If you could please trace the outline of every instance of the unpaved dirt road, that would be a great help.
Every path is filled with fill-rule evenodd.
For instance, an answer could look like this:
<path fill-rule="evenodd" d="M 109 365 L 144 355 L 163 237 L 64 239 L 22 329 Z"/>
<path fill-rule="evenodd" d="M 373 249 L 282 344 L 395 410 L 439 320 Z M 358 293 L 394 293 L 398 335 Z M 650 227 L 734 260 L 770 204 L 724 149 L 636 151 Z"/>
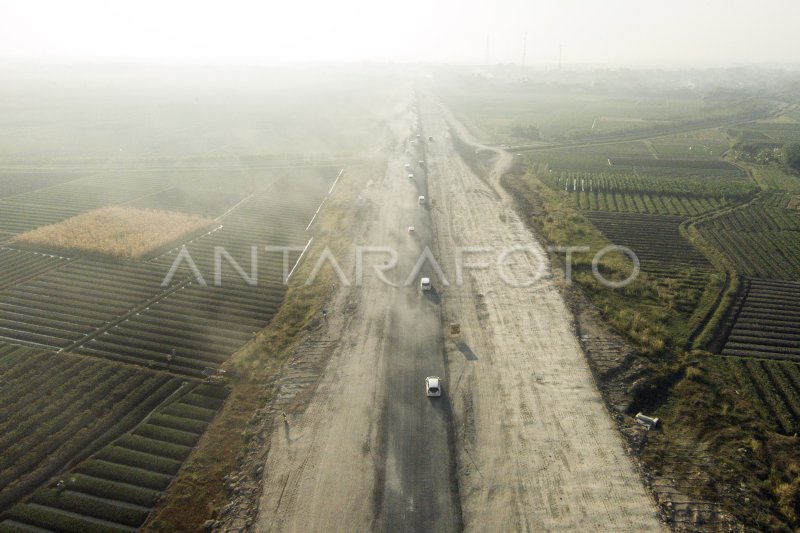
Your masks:
<path fill-rule="evenodd" d="M 443 293 L 444 319 L 461 323 L 462 335 L 447 342 L 451 395 L 457 435 L 456 446 L 464 530 L 473 531 L 648 531 L 661 529 L 654 502 L 646 492 L 611 419 L 607 413 L 576 338 L 571 317 L 554 284 L 543 249 L 494 189 L 475 175 L 454 150 L 447 121 L 453 119 L 424 93 L 420 100 L 423 134 L 435 138 L 427 144 L 431 200 L 437 202 L 433 220 L 440 249 L 450 251 L 465 247 L 487 248 L 491 253 L 470 255 L 468 263 L 489 262 L 491 267 L 472 271 L 464 277 L 464 286 Z M 540 280 L 527 288 L 509 286 L 494 266 L 502 251 L 525 247 L 529 252 L 508 254 L 506 276 L 519 283 L 529 278 L 539 263 L 545 267 Z M 491 174 L 496 180 L 502 168 Z"/>
<path fill-rule="evenodd" d="M 428 94 L 421 94 L 418 107 L 422 137 L 416 145 L 412 114 L 396 130 L 398 141 L 390 156 L 385 176 L 377 176 L 353 203 L 365 214 L 353 244 L 391 247 L 399 252 L 398 266 L 386 274 L 394 283 L 403 284 L 426 245 L 444 268 L 449 287 L 427 263 L 408 287 L 392 287 L 378 280 L 370 268 L 392 258 L 379 252 L 365 255 L 363 284 L 355 284 L 353 263 L 339 258 L 353 286 L 338 288 L 327 328 L 336 332 L 337 344 L 311 400 L 284 423 L 278 419 L 264 471 L 263 490 L 255 531 L 648 531 L 660 529 L 653 501 L 646 493 L 597 391 L 575 335 L 569 314 L 554 285 L 541 247 L 499 195 L 464 164 L 449 138 L 448 116 Z M 504 268 L 508 278 L 522 279 L 540 259 L 545 262 L 545 276 L 529 288 L 510 287 L 493 268 L 467 270 L 461 286 L 456 285 L 455 263 L 458 247 L 486 247 L 490 252 L 466 256 L 466 263 L 494 262 L 501 250 L 525 246 L 530 253 L 509 252 Z M 444 378 L 444 398 L 426 398 L 423 379 L 429 374 Z M 436 291 L 422 295 L 416 286 L 420 276 L 432 276 Z M 461 324 L 462 334 L 453 338 L 442 326 L 454 320 Z M 406 179 L 405 162 L 414 165 L 415 181 Z M 427 196 L 428 208 L 417 205 L 419 194 Z M 415 163 L 424 156 L 428 164 L 425 173 Z M 413 237 L 406 231 L 411 224 L 417 229 Z"/>
<path fill-rule="evenodd" d="M 255 529 L 261 531 L 455 531 L 460 529 L 453 457 L 450 450 L 452 426 L 448 398 L 427 398 L 424 385 L 426 376 L 446 377 L 439 302 L 436 290 L 423 294 L 419 289 L 419 278 L 433 275 L 428 264 L 405 286 L 424 247 L 431 244 L 430 211 L 418 203 L 418 196 L 426 193 L 425 177 L 407 137 L 413 121 L 410 113 L 397 132 L 398 142 L 388 160 L 387 172 L 370 183 L 355 202 L 364 214 L 364 224 L 352 244 L 376 248 L 389 247 L 397 252 L 397 266 L 385 275 L 394 286 L 381 282 L 371 269 L 393 259 L 391 254 L 377 249 L 363 252 L 363 283 L 358 283 L 348 258 L 336 258 L 344 266 L 350 287 L 340 286 L 337 304 L 331 309 L 328 328 L 341 329 L 341 337 L 312 400 L 304 412 L 291 416 L 287 425 L 280 421 L 274 434 L 265 470 L 264 488 Z M 417 174 L 413 180 L 406 178 L 409 171 Z M 416 227 L 413 236 L 408 231 L 408 226 Z M 404 164 L 414 165 L 405 171 Z"/>

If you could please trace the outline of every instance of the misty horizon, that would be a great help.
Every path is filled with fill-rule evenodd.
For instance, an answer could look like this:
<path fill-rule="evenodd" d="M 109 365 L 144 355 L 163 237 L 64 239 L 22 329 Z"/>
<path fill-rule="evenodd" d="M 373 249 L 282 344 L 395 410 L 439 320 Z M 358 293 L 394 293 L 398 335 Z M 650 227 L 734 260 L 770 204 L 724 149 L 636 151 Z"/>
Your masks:
<path fill-rule="evenodd" d="M 350 0 L 329 4 L 262 6 L 239 1 L 221 10 L 208 5 L 182 2 L 162 6 L 150 1 L 128 6 L 86 0 L 65 5 L 50 1 L 0 3 L 0 62 L 94 62 L 205 65 L 301 65 L 371 63 L 482 65 L 513 64 L 541 68 L 625 68 L 718 68 L 748 66 L 798 67 L 793 44 L 793 21 L 800 19 L 800 5 L 777 0 L 760 3 L 757 18 L 742 2 L 707 2 L 700 6 L 684 0 L 655 8 L 626 0 L 583 6 L 577 2 L 532 4 L 511 0 L 499 3 L 411 2 L 390 6 Z"/>

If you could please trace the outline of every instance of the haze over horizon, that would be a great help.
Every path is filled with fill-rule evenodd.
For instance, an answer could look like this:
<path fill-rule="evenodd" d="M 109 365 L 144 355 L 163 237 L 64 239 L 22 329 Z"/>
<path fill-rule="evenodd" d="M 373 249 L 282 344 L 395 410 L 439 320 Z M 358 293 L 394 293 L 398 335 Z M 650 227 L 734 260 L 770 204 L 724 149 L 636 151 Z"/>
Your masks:
<path fill-rule="evenodd" d="M 65 3 L 49 0 L 1 0 L 0 5 L 0 61 L 70 61 L 75 60 L 198 64 L 277 64 L 335 62 L 443 62 L 461 64 L 485 64 L 487 35 L 489 64 L 522 62 L 523 36 L 527 33 L 527 65 L 545 67 L 557 64 L 559 45 L 563 45 L 564 66 L 637 67 L 723 67 L 749 65 L 798 65 L 792 31 L 800 15 L 800 3 L 777 0 L 764 0 L 755 14 L 751 3 L 716 0 L 701 3 L 681 0 L 659 5 L 631 0 L 615 0 L 585 5 L 577 0 L 527 2 L 522 0 L 476 1 L 445 0 L 432 3 L 416 0 L 393 4 L 356 0 L 321 2 L 260 4 L 236 0 L 224 6 L 180 0 L 166 4 L 153 1 L 110 3 L 97 0 L 81 0 Z"/>

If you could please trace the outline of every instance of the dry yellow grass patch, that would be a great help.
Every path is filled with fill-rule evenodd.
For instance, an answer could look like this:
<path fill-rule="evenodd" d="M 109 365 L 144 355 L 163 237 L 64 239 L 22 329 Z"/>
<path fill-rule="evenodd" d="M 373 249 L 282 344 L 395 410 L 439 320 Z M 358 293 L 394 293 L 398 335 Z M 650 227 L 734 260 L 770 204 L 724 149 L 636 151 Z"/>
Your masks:
<path fill-rule="evenodd" d="M 135 259 L 172 242 L 185 235 L 198 230 L 210 224 L 211 220 L 197 216 L 179 213 L 119 206 L 113 206 L 84 213 L 55 224 L 45 226 L 18 235 L 13 241 L 67 251 L 95 253 L 117 257 Z"/>

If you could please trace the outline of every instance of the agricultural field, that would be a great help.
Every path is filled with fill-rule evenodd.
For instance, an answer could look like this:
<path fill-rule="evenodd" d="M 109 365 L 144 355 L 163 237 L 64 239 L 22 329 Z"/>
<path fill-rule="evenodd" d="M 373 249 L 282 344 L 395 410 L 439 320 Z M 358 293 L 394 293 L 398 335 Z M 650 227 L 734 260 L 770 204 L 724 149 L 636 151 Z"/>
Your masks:
<path fill-rule="evenodd" d="M 263 191 L 250 197 L 229 214 L 217 220 L 219 227 L 187 244 L 187 249 L 201 273 L 211 279 L 215 264 L 214 247 L 222 246 L 248 273 L 250 269 L 253 245 L 258 247 L 258 273 L 260 282 L 283 283 L 283 252 L 266 252 L 265 246 L 280 246 L 296 248 L 289 253 L 290 265 L 294 263 L 311 236 L 306 229 L 313 217 L 316 210 L 341 170 L 334 167 L 327 167 L 309 171 L 304 171 L 277 179 Z M 154 259 L 154 262 L 170 268 L 181 248 L 175 248 Z M 236 276 L 235 271 L 223 262 L 228 275 Z"/>
<path fill-rule="evenodd" d="M 149 415 L 143 422 L 61 476 L 64 485 L 59 487 L 56 481 L 36 491 L 26 502 L 12 507 L 4 514 L 0 523 L 0 532 L 22 532 L 34 530 L 44 530 L 78 532 L 133 532 L 141 525 L 222 404 L 227 394 L 226 388 L 209 384 L 187 383 L 178 394 Z"/>
<path fill-rule="evenodd" d="M 92 335 L 98 334 L 111 323 L 177 286 L 161 287 L 165 272 L 155 265 L 143 263 L 114 264 L 89 260 L 77 260 L 63 263 L 60 267 L 49 270 L 40 275 L 6 288 L 0 294 L 0 337 L 13 342 L 59 350 L 79 345 Z"/>
<path fill-rule="evenodd" d="M 59 172 L 35 170 L 26 170 L 25 168 L 16 170 L 0 170 L 0 199 L 21 194 L 26 192 L 43 189 L 52 186 L 77 179 L 84 175 L 85 171 L 76 171 L 64 170 Z"/>
<path fill-rule="evenodd" d="M 725 182 L 720 188 L 729 191 L 730 196 L 713 195 L 709 192 L 715 180 L 704 180 L 698 187 L 678 179 L 660 179 L 600 174 L 562 172 L 558 174 L 550 173 L 542 175 L 541 181 L 574 201 L 575 207 L 582 210 L 629 213 L 673 215 L 687 217 L 713 211 L 739 202 L 754 190 L 750 187 L 731 186 Z"/>
<path fill-rule="evenodd" d="M 191 73 L 141 72 L 136 90 L 130 90 L 130 72 L 90 73 L 90 80 L 59 79 L 59 99 L 48 98 L 41 91 L 43 77 L 23 72 L 0 88 L 5 120 L 0 130 L 0 380 L 5 422 L 23 428 L 5 427 L 0 438 L 17 439 L 31 450 L 26 458 L 12 442 L 3 443 L 6 466 L 0 472 L 0 531 L 132 531 L 139 528 L 224 402 L 228 390 L 199 381 L 214 372 L 269 324 L 285 300 L 284 270 L 292 268 L 315 233 L 311 223 L 335 180 L 348 165 L 364 165 L 385 143 L 387 126 L 406 110 L 395 105 L 408 89 L 381 75 L 354 78 L 346 73 L 299 71 L 278 76 L 233 69 L 222 76 L 193 78 Z M 171 214 L 111 257 L 103 237 L 89 231 L 91 225 L 111 229 L 99 213 L 125 212 L 140 230 L 152 210 Z M 54 246 L 53 238 L 31 243 L 29 233 L 63 229 L 69 223 L 94 249 L 69 242 Z M 184 261 L 169 283 L 164 282 L 177 256 L 185 248 L 204 278 L 197 279 Z M 215 277 L 215 247 L 225 248 L 220 271 Z M 292 247 L 286 257 L 265 247 Z M 252 247 L 257 249 L 257 267 L 251 264 Z M 257 281 L 251 286 L 236 267 Z M 325 80 L 324 99 L 316 81 Z M 30 392 L 23 391 L 23 379 L 29 379 Z M 164 75 L 177 82 L 164 85 Z"/>
<path fill-rule="evenodd" d="M 652 148 L 654 153 L 657 157 L 672 158 L 701 158 L 720 157 L 730 149 L 730 141 L 718 128 L 704 131 L 694 131 L 670 136 L 655 138 L 647 141 Z"/>
<path fill-rule="evenodd" d="M 32 278 L 58 267 L 62 266 L 67 260 L 63 257 L 53 255 L 21 250 L 10 248 L 4 248 L 0 247 L 0 290 L 10 286 Z"/>
<path fill-rule="evenodd" d="M 795 142 L 800 142 L 800 121 L 784 116 L 777 119 L 769 120 L 764 120 L 747 123 L 736 127 L 730 128 L 729 135 L 748 143 L 753 143 L 757 145 L 781 147 L 784 143 Z"/>
<path fill-rule="evenodd" d="M 746 178 L 745 173 L 739 168 L 726 161 L 710 157 L 678 158 L 656 157 L 651 154 L 621 154 L 595 147 L 571 150 L 539 150 L 531 152 L 530 158 L 540 164 L 545 163 L 553 172 L 572 171 L 666 178 L 699 178 L 724 178 Z"/>
<path fill-rule="evenodd" d="M 784 435 L 791 435 L 800 432 L 800 366 L 794 363 L 787 362 L 735 357 L 724 357 L 724 364 L 734 377 L 737 392 L 749 400 L 759 419 L 765 421 L 771 430 Z"/>
<path fill-rule="evenodd" d="M 729 317 L 721 332 L 722 338 L 719 342 L 721 354 L 731 356 L 786 360 L 800 363 L 800 281 L 783 281 L 748 278 L 743 281 L 740 294 L 730 310 Z"/>
<path fill-rule="evenodd" d="M 18 69 L 0 89 L 4 120 L 0 130 L 0 153 L 12 162 L 34 166 L 40 161 L 104 166 L 111 161 L 114 168 L 126 165 L 134 169 L 142 163 L 167 161 L 178 157 L 181 161 L 218 156 L 292 156 L 313 161 L 335 157 L 361 158 L 372 150 L 380 133 L 381 123 L 407 88 L 388 73 L 365 74 L 358 69 L 276 69 L 228 68 L 212 72 L 164 67 L 145 68 L 121 65 L 104 69 L 86 65 L 74 65 L 68 75 L 43 69 Z M 53 86 L 58 87 L 59 98 L 51 98 Z"/>
<path fill-rule="evenodd" d="M 191 177 L 184 171 L 173 171 L 169 169 L 161 172 L 126 172 L 120 168 L 98 174 L 94 174 L 48 188 L 28 192 L 4 199 L 9 204 L 29 207 L 40 206 L 40 210 L 57 206 L 75 214 L 113 205 L 120 205 L 162 191 Z M 19 216 L 23 221 L 25 216 Z"/>
<path fill-rule="evenodd" d="M 580 83 L 569 88 L 555 81 L 551 84 L 500 79 L 471 79 L 440 76 L 437 81 L 437 92 L 446 100 L 458 117 L 465 120 L 478 137 L 495 142 L 508 142 L 531 141 L 514 135 L 514 127 L 533 125 L 539 130 L 542 139 L 548 141 L 635 132 L 659 131 L 687 123 L 724 118 L 729 115 L 747 113 L 747 109 L 734 106 L 724 109 L 711 105 L 695 92 L 677 90 L 662 94 L 652 91 L 633 92 L 628 85 L 612 92 L 604 88 L 594 90 Z"/>
<path fill-rule="evenodd" d="M 60 354 L 0 342 L 0 412 L 0 442 L 3 452 L 0 468 L 0 512 L 65 467 L 135 426 L 162 401 L 179 388 L 181 380 L 167 374 L 155 373 L 132 366 L 111 364 L 101 360 L 68 354 Z"/>
<path fill-rule="evenodd" d="M 179 289 L 160 299 L 75 348 L 79 353 L 197 376 L 201 376 L 204 368 L 217 368 L 233 353 L 247 342 L 270 321 L 279 308 L 286 290 L 283 284 L 260 283 L 255 287 L 249 287 L 228 278 L 221 287 L 204 287 L 193 281 L 181 285 Z"/>
<path fill-rule="evenodd" d="M 745 201 L 757 194 L 758 188 L 748 177 L 745 171 L 718 157 L 697 154 L 693 157 L 660 157 L 656 143 L 637 141 L 626 143 L 582 147 L 569 150 L 535 150 L 526 153 L 533 164 L 538 178 L 549 187 L 572 197 L 577 208 L 581 210 L 647 214 L 658 214 L 691 217 L 710 212 Z M 685 134 L 679 137 L 667 137 L 672 146 L 699 141 Z M 708 137 L 709 133 L 704 133 L 702 138 Z"/>
<path fill-rule="evenodd" d="M 686 316 L 692 315 L 708 283 L 708 277 L 714 269 L 703 254 L 687 241 L 679 232 L 679 225 L 684 218 L 673 216 L 658 216 L 592 212 L 586 216 L 613 244 L 629 247 L 637 256 L 643 272 L 647 273 L 651 281 L 663 290 L 663 299 L 668 306 Z"/>
<path fill-rule="evenodd" d="M 174 187 L 137 200 L 126 205 L 132 207 L 164 211 L 185 213 L 206 218 L 218 218 L 243 199 L 241 193 L 204 189 L 199 189 L 191 187 Z"/>
<path fill-rule="evenodd" d="M 60 205 L 54 197 L 52 205 L 32 205 L 16 202 L 0 200 L 0 232 L 12 235 L 32 230 L 43 226 L 57 223 L 77 215 L 80 211 L 65 205 Z"/>
<path fill-rule="evenodd" d="M 746 276 L 782 280 L 800 280 L 800 214 L 796 211 L 770 205 L 760 201 L 749 204 L 726 212 L 699 225 L 703 237 L 724 252 L 734 264 L 739 273 Z"/>
<path fill-rule="evenodd" d="M 40 227 L 18 235 L 14 238 L 13 244 L 74 256 L 85 255 L 103 255 L 117 258 L 136 259 L 207 227 L 213 221 L 194 215 L 149 209 L 115 206 L 90 211 L 51 225 Z"/>
<path fill-rule="evenodd" d="M 307 227 L 341 169 L 326 167 L 253 171 L 233 193 L 197 193 L 190 197 L 207 199 L 203 207 L 218 218 L 209 233 L 184 242 L 208 282 L 205 287 L 183 264 L 169 284 L 162 285 L 173 263 L 177 249 L 150 260 L 116 261 L 54 255 L 29 242 L 24 250 L 12 244 L 0 249 L 0 341 L 11 345 L 8 367 L 0 366 L 3 391 L 12 380 L 30 371 L 41 377 L 31 383 L 54 383 L 58 391 L 41 397 L 49 399 L 48 408 L 64 411 L 53 423 L 65 424 L 64 437 L 72 436 L 69 448 L 54 448 L 36 432 L 29 437 L 45 443 L 34 449 L 39 454 L 6 473 L 8 498 L 0 487 L 5 509 L 50 478 L 49 484 L 24 503 L 6 511 L 0 531 L 30 530 L 31 526 L 62 531 L 129 530 L 138 528 L 221 404 L 223 398 L 203 384 L 82 464 L 69 477 L 69 490 L 54 490 L 51 476 L 79 455 L 65 457 L 69 450 L 97 451 L 97 447 L 129 430 L 187 379 L 202 377 L 211 368 L 217 368 L 273 319 L 284 298 L 283 253 L 265 253 L 266 245 L 304 247 L 310 238 Z M 225 248 L 247 273 L 257 276 L 258 286 L 249 286 L 224 259 L 218 286 L 214 273 L 214 249 L 217 245 Z M 184 196 L 150 195 L 141 200 L 189 211 L 196 206 Z M 93 396 L 79 394 L 87 385 L 108 398 L 108 404 L 95 401 L 104 414 L 84 429 Z M 58 371 L 65 384 L 44 380 L 47 372 L 33 368 L 33 353 L 56 358 L 56 362 L 40 363 Z M 257 246 L 260 262 L 256 273 L 250 270 L 250 246 Z M 82 413 L 71 427 L 66 420 L 75 409 Z M 298 249 L 287 258 L 291 267 L 300 255 Z M 41 208 L 46 211 L 50 200 L 38 198 Z M 103 381 L 101 385 L 88 378 L 89 373 Z M 245 191 L 258 182 L 258 190 Z M 9 438 L 18 434 L 8 429 Z"/>

